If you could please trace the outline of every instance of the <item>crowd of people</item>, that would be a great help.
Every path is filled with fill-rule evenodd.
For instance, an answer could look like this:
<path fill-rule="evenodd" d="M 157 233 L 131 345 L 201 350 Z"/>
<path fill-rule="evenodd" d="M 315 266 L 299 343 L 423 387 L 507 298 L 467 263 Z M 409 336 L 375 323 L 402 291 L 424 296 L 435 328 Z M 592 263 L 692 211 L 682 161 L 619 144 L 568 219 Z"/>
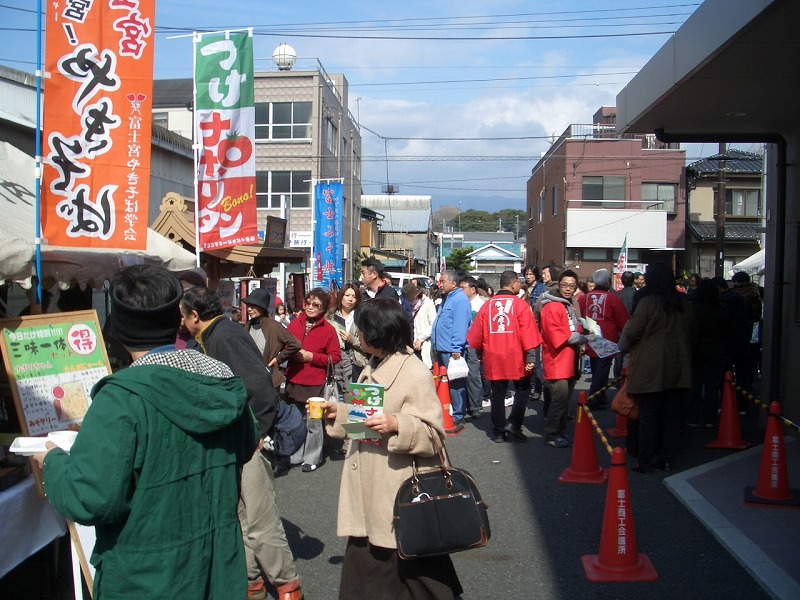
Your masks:
<path fill-rule="evenodd" d="M 601 411 L 609 405 L 611 385 L 626 370 L 628 392 L 640 406 L 639 422 L 629 422 L 628 454 L 638 457 L 634 472 L 674 468 L 682 427 L 714 427 L 725 370 L 734 370 L 738 384 L 751 391 L 757 374 L 758 330 L 762 308 L 760 289 L 742 272 L 729 281 L 693 274 L 683 287 L 665 262 L 650 263 L 645 273 L 623 272 L 618 292 L 607 269 L 599 269 L 583 282 L 573 270 L 548 266 L 501 273 L 498 291 L 466 272 L 444 271 L 430 290 L 413 280 L 396 289 L 376 258 L 362 261 L 360 281 L 346 284 L 335 294 L 315 287 L 291 307 L 258 288 L 245 298 L 246 322 L 222 308 L 219 296 L 198 277 L 178 278 L 154 266 L 122 269 L 111 284 L 111 330 L 133 359 L 132 365 L 101 380 L 92 391 L 93 402 L 70 454 L 53 447 L 37 456 L 49 500 L 67 518 L 96 527 L 97 541 L 91 561 L 96 567 L 95 597 L 164 597 L 176 589 L 188 597 L 265 599 L 271 585 L 280 600 L 302 600 L 301 582 L 275 500 L 274 480 L 295 467 L 312 474 L 329 460 L 343 460 L 336 533 L 346 538 L 339 598 L 455 598 L 463 591 L 449 556 L 402 560 L 397 556 L 391 512 L 398 487 L 412 472 L 412 462 L 434 466 L 445 437 L 442 409 L 430 375 L 434 364 L 450 371 L 450 404 L 454 425 L 481 418 L 488 407 L 492 442 L 527 441 L 523 420 L 530 402 L 542 402 L 544 444 L 557 449 L 570 447 L 569 421 L 575 409 L 573 393 L 585 357 L 591 375 L 590 408 Z M 378 439 L 347 439 L 344 400 L 351 382 L 383 385 L 384 409 L 365 420 Z M 306 423 L 306 440 L 292 456 L 277 457 L 274 444 L 275 422 L 283 401 L 300 408 Z M 618 345 L 620 351 L 610 356 L 592 349 L 595 334 Z M 307 413 L 308 400 L 323 398 L 322 419 Z"/>

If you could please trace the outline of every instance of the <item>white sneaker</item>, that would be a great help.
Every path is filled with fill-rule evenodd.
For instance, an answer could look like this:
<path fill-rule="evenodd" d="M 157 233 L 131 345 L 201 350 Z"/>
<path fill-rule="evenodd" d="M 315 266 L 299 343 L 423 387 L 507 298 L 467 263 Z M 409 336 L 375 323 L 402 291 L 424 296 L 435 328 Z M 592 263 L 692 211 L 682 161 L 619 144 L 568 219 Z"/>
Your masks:
<path fill-rule="evenodd" d="M 512 406 L 514 401 L 514 397 L 512 396 L 510 397 L 506 397 L 504 403 L 505 407 L 510 407 Z"/>

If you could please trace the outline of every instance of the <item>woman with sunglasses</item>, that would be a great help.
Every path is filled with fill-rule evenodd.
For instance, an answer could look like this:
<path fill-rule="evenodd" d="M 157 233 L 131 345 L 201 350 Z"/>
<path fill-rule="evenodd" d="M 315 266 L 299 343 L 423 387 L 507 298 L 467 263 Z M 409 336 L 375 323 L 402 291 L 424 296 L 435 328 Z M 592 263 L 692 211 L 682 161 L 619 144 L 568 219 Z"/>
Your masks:
<path fill-rule="evenodd" d="M 286 373 L 287 382 L 286 390 L 289 400 L 297 405 L 305 415 L 308 398 L 321 396 L 325 385 L 329 359 L 334 366 L 341 361 L 341 353 L 338 336 L 335 329 L 325 318 L 329 305 L 329 295 L 320 288 L 314 288 L 306 295 L 304 311 L 288 325 L 287 330 L 301 342 L 302 348 L 290 358 Z M 323 428 L 321 419 L 307 419 L 308 432 L 305 444 L 290 460 L 293 465 L 302 463 L 302 472 L 312 472 L 322 465 Z"/>

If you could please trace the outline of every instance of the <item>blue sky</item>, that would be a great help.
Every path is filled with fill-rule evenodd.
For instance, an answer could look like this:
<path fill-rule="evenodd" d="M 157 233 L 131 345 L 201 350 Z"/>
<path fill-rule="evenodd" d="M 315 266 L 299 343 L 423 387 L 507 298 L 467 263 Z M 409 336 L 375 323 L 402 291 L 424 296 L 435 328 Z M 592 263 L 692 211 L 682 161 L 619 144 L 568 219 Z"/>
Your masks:
<path fill-rule="evenodd" d="M 588 123 L 599 106 L 614 105 L 617 94 L 700 4 L 675 0 L 610 0 L 604 3 L 566 0 L 557 3 L 534 0 L 384 2 L 373 0 L 274 2 L 251 0 L 157 0 L 155 78 L 191 78 L 191 39 L 173 37 L 194 30 L 254 27 L 256 70 L 274 70 L 270 57 L 279 43 L 290 43 L 298 53 L 298 68 L 318 60 L 329 73 L 344 73 L 350 84 L 350 111 L 363 124 L 363 189 L 366 194 L 378 193 L 387 180 L 406 194 L 431 194 L 436 206 L 462 204 L 462 209 L 524 208 L 526 182 L 541 153 L 548 148 L 548 136 L 558 137 L 570 123 Z M 0 64 L 32 73 L 36 67 L 36 3 L 31 0 L 0 0 Z M 689 147 L 686 156 L 691 160 L 717 152 L 715 145 Z"/>

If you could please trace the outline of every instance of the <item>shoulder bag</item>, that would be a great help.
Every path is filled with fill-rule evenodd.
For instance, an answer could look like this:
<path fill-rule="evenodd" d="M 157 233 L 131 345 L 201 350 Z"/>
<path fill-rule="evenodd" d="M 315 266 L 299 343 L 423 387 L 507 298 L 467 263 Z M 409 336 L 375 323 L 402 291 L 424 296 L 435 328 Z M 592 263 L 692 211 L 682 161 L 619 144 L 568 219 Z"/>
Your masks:
<path fill-rule="evenodd" d="M 412 463 L 413 475 L 401 484 L 395 499 L 393 520 L 399 558 L 407 560 L 428 556 L 441 555 L 485 546 L 491 535 L 486 505 L 471 475 L 467 471 L 452 467 L 446 448 L 442 442 L 438 453 L 440 466 L 418 472 L 416 456 Z"/>
<path fill-rule="evenodd" d="M 307 431 L 306 424 L 300 411 L 296 405 L 290 404 L 279 398 L 278 402 L 277 413 L 274 424 L 274 431 L 273 438 L 275 446 L 274 451 L 277 456 L 286 457 L 291 456 L 301 448 L 305 442 Z"/>
<path fill-rule="evenodd" d="M 629 395 L 627 391 L 627 378 L 625 378 L 622 385 L 616 393 L 611 402 L 611 409 L 618 414 L 632 420 L 639 420 L 639 408 L 634 398 Z"/>

